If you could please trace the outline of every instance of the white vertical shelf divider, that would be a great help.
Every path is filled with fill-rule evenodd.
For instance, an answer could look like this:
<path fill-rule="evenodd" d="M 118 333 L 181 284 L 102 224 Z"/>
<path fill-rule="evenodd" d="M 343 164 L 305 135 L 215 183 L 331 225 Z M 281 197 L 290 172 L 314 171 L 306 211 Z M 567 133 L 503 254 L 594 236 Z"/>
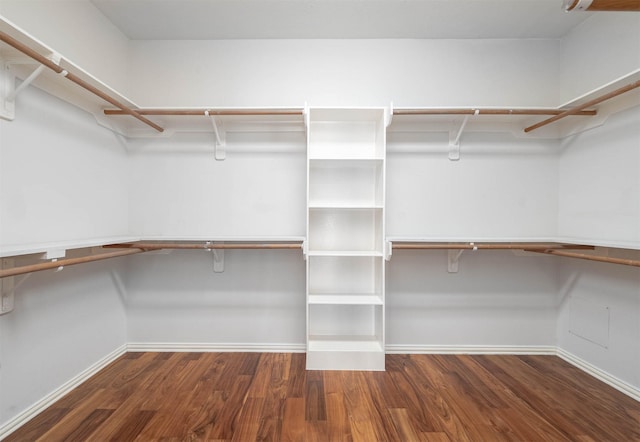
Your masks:
<path fill-rule="evenodd" d="M 384 108 L 347 109 L 310 108 L 308 112 L 307 213 L 307 370 L 370 370 L 383 371 L 385 367 L 385 269 L 384 250 L 385 228 L 385 187 L 386 125 Z"/>

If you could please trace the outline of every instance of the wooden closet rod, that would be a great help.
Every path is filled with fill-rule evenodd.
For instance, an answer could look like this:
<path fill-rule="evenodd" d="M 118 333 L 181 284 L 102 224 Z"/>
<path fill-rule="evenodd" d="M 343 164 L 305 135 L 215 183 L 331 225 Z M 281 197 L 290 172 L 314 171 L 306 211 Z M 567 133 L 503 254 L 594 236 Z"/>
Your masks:
<path fill-rule="evenodd" d="M 200 116 L 204 115 L 206 110 L 210 115 L 219 116 L 239 116 L 284 115 L 302 115 L 305 110 L 300 108 L 278 109 L 204 109 L 138 109 L 135 111 L 142 115 L 167 116 Z M 393 115 L 474 115 L 477 110 L 479 115 L 557 115 L 565 111 L 555 109 L 476 109 L 470 108 L 448 109 L 405 109 L 393 109 Z M 123 115 L 124 111 L 116 109 L 104 109 L 104 115 Z M 598 113 L 593 110 L 583 110 L 576 114 L 579 115 L 592 116 Z"/>
<path fill-rule="evenodd" d="M 136 111 L 142 115 L 167 116 L 204 116 L 206 111 L 211 116 L 266 116 L 271 115 L 275 116 L 282 115 L 303 115 L 304 111 L 302 108 L 280 109 L 206 109 L 137 109 Z M 125 113 L 121 110 L 113 109 L 104 109 L 104 115 L 122 115 Z"/>
<path fill-rule="evenodd" d="M 111 104 L 119 108 L 124 113 L 132 116 L 160 132 L 165 131 L 162 127 L 149 120 L 141 115 L 135 110 L 115 99 L 73 74 L 65 70 L 55 63 L 4 32 L 0 31 L 0 40 L 52 70 L 58 74 L 64 75 L 67 79 Z"/>
<path fill-rule="evenodd" d="M 392 249 L 419 250 L 470 250 L 477 249 L 500 250 L 538 250 L 561 249 L 573 249 L 592 250 L 595 246 L 583 245 L 555 244 L 515 243 L 461 243 L 457 244 L 435 243 L 404 243 L 392 242 Z"/>
<path fill-rule="evenodd" d="M 431 109 L 393 109 L 393 115 L 475 115 L 477 110 L 477 115 L 557 115 L 565 111 L 554 109 L 477 109 L 469 108 L 447 109 L 443 108 L 439 109 L 435 108 Z M 582 110 L 575 115 L 593 116 L 598 113 L 594 110 Z"/>
<path fill-rule="evenodd" d="M 567 257 L 589 260 L 610 263 L 626 265 L 640 267 L 640 260 L 630 259 L 591 255 L 582 253 L 571 252 L 560 250 L 553 250 L 549 249 L 547 250 L 525 249 L 525 251 Z"/>
<path fill-rule="evenodd" d="M 528 127 L 524 129 L 525 132 L 529 132 L 554 122 L 565 117 L 572 115 L 578 115 L 578 113 L 587 108 L 593 106 L 639 87 L 640 87 L 640 79 L 630 84 L 586 102 L 583 104 L 571 109 L 564 111 L 559 114 Z"/>
<path fill-rule="evenodd" d="M 290 243 L 217 243 L 213 242 L 185 243 L 156 243 L 136 242 L 134 243 L 127 243 L 107 245 L 102 246 L 106 248 L 142 248 L 146 250 L 179 249 L 197 249 L 201 250 L 222 249 L 302 249 L 302 242 Z"/>
<path fill-rule="evenodd" d="M 112 258 L 130 255 L 145 252 L 146 250 L 138 248 L 127 248 L 129 249 L 102 253 L 100 254 L 74 258 L 65 258 L 54 261 L 50 261 L 29 265 L 20 266 L 7 269 L 0 269 L 0 278 L 13 276 L 40 271 L 79 264 Z"/>
<path fill-rule="evenodd" d="M 576 10 L 581 11 L 640 11 L 640 1 L 636 0 L 564 0 L 564 11 L 572 11 Z"/>

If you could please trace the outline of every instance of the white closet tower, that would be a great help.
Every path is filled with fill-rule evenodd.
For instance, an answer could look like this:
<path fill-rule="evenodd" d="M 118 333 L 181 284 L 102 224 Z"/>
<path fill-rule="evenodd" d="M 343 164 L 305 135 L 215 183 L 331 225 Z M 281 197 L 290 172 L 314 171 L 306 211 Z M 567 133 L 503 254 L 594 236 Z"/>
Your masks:
<path fill-rule="evenodd" d="M 385 166 L 386 138 L 385 109 L 332 109 L 318 108 L 308 110 L 307 211 L 307 369 L 324 370 L 385 370 L 384 338 L 385 334 Z"/>

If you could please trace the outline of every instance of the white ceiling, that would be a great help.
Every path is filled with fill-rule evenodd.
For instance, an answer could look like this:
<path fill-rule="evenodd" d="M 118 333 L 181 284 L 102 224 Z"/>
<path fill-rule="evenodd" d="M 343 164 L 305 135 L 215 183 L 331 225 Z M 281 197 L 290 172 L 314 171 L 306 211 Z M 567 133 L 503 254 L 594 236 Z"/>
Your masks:
<path fill-rule="evenodd" d="M 561 0 L 92 0 L 90 1 L 130 39 L 179 40 L 298 38 L 428 38 L 560 38 L 592 14 L 584 12 L 563 12 Z"/>

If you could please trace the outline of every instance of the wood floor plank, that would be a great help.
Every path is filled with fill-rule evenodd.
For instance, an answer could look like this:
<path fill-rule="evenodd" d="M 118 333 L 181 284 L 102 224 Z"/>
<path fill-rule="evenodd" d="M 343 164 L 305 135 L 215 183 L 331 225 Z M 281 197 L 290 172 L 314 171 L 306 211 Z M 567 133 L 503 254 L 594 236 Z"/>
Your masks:
<path fill-rule="evenodd" d="M 112 414 L 114 410 L 104 409 L 94 409 L 87 418 L 83 421 L 63 439 L 65 442 L 82 441 L 88 439 L 95 430 Z"/>
<path fill-rule="evenodd" d="M 391 374 L 399 388 L 410 402 L 408 408 L 409 412 L 417 426 L 417 430 L 424 433 L 439 432 L 445 432 L 454 440 L 466 441 L 470 439 L 461 420 L 451 411 L 451 405 L 443 398 L 443 393 L 448 387 L 444 378 L 445 373 L 440 371 L 436 366 L 433 358 L 424 358 L 401 355 L 404 359 L 402 370 Z"/>
<path fill-rule="evenodd" d="M 71 440 L 94 441 L 251 441 L 255 440 L 320 442 L 333 441 L 438 441 L 640 441 L 640 403 L 628 397 L 554 356 L 452 355 L 386 355 L 387 372 L 305 371 L 305 354 L 249 353 L 129 353 L 120 358 L 9 436 L 6 441 L 56 441 Z"/>
<path fill-rule="evenodd" d="M 370 403 L 369 398 L 365 394 L 365 382 L 362 378 L 362 372 L 352 372 L 343 372 L 342 376 L 344 388 L 344 393 L 345 403 L 348 410 L 349 421 L 354 442 L 361 441 L 365 442 L 385 440 L 386 436 L 385 432 L 380 430 L 380 425 L 381 417 L 379 411 Z"/>
<path fill-rule="evenodd" d="M 131 441 L 136 440 L 138 436 L 144 429 L 148 423 L 154 416 L 156 412 L 149 410 L 140 410 L 133 413 L 124 420 L 113 434 L 108 440 L 116 442 L 117 441 Z M 91 438 L 97 442 L 105 439 Z"/>
<path fill-rule="evenodd" d="M 45 410 L 23 426 L 17 431 L 9 435 L 3 439 L 3 442 L 9 442 L 30 441 L 35 440 L 48 430 L 54 426 L 64 418 L 71 410 L 70 408 L 59 408 L 52 406 Z"/>
<path fill-rule="evenodd" d="M 390 408 L 389 413 L 393 424 L 397 434 L 397 439 L 393 440 L 406 441 L 417 441 L 423 439 L 416 430 L 409 416 L 406 408 Z"/>
<path fill-rule="evenodd" d="M 292 397 L 285 400 L 282 430 L 282 442 L 303 442 L 305 438 L 306 425 L 305 420 L 305 411 L 304 398 L 300 397 Z"/>
<path fill-rule="evenodd" d="M 325 399 L 326 397 L 324 387 L 323 373 L 320 371 L 308 371 L 307 373 L 305 393 L 305 421 L 326 421 L 327 417 Z"/>
<path fill-rule="evenodd" d="M 263 410 L 261 414 L 260 426 L 257 433 L 257 440 L 278 440 L 282 430 L 282 419 L 290 374 L 291 354 L 271 353 L 264 359 L 264 363 L 270 365 L 271 369 L 266 390 Z"/>
<path fill-rule="evenodd" d="M 79 404 L 68 413 L 58 422 L 37 438 L 37 440 L 48 441 L 61 441 L 65 440 L 69 433 L 73 431 L 77 428 L 93 413 L 95 409 L 100 408 L 101 400 L 104 395 L 109 393 L 105 390 L 101 389 L 94 392 L 91 396 L 87 397 L 85 402 Z"/>
<path fill-rule="evenodd" d="M 237 430 L 233 432 L 231 440 L 235 442 L 253 441 L 257 439 L 257 435 L 260 427 L 262 414 L 264 406 L 264 397 L 248 397 L 245 402 L 238 416 L 238 420 L 239 424 Z"/>
<path fill-rule="evenodd" d="M 344 399 L 344 390 L 340 372 L 336 371 L 326 371 L 323 373 L 324 379 L 324 385 L 326 397 L 327 427 L 327 432 L 328 440 L 340 442 L 341 441 L 349 441 L 353 440 Z"/>

